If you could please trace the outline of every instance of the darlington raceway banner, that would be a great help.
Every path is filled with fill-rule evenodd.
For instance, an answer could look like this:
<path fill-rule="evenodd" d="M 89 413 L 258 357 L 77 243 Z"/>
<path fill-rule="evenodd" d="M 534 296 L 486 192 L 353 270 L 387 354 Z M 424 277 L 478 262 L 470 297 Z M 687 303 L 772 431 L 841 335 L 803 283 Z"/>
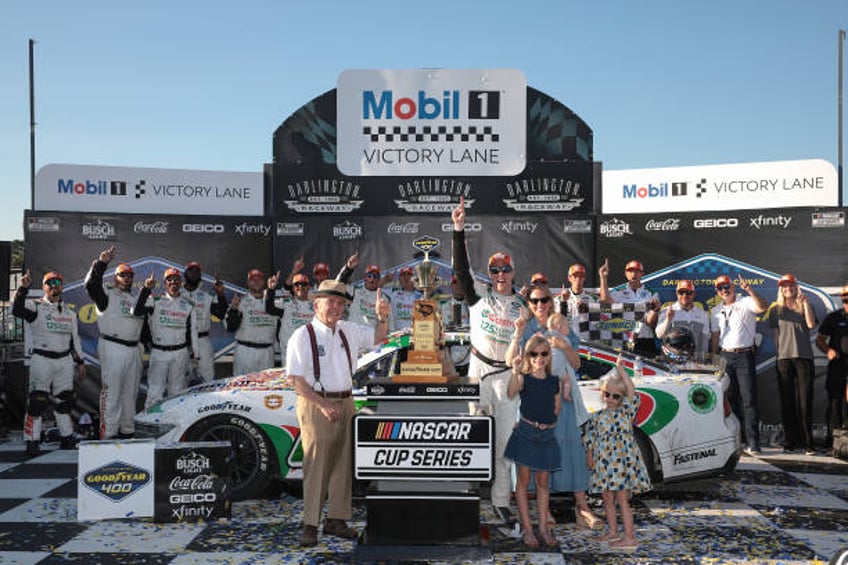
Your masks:
<path fill-rule="evenodd" d="M 623 214 L 653 212 L 694 212 L 708 210 L 725 211 L 818 206 L 830 207 L 839 205 L 839 189 L 837 172 L 832 164 L 823 160 L 806 160 L 643 169 L 603 171 L 603 185 L 602 209 L 604 214 Z"/>
<path fill-rule="evenodd" d="M 263 173 L 220 171 L 141 168 L 60 164 L 50 164 L 41 168 L 36 175 L 34 210 L 123 213 L 158 213 L 196 215 L 213 214 L 226 216 L 259 215 L 264 214 L 264 182 Z"/>
<path fill-rule="evenodd" d="M 215 274 L 223 280 L 228 301 L 235 294 L 244 294 L 247 272 L 254 267 L 268 272 L 272 251 L 273 234 L 271 221 L 252 217 L 116 215 L 26 211 L 24 221 L 26 252 L 24 268 L 31 270 L 35 282 L 30 295 L 40 295 L 40 282 L 44 272 L 58 270 L 64 277 L 64 301 L 78 313 L 80 337 L 87 362 L 97 366 L 97 342 L 96 309 L 84 289 L 84 277 L 100 252 L 112 245 L 117 246 L 117 256 L 110 264 L 103 280 L 112 282 L 115 267 L 122 262 L 130 264 L 135 272 L 135 294 L 142 287 L 146 278 L 152 273 L 159 280 L 153 294 L 164 292 L 162 284 L 165 268 L 175 267 L 183 271 L 187 261 L 198 261 L 203 267 L 203 288 L 212 294 Z M 229 349 L 233 338 L 220 323 L 213 323 L 210 335 L 217 357 Z"/>
<path fill-rule="evenodd" d="M 438 250 L 429 257 L 439 265 L 439 284 L 446 287 L 450 280 L 451 248 L 453 226 L 449 213 L 439 217 L 425 216 L 387 217 L 356 216 L 344 218 L 314 217 L 307 219 L 276 219 L 274 267 L 286 275 L 296 259 L 304 256 L 309 274 L 315 262 L 321 261 L 329 263 L 333 275 L 342 267 L 346 258 L 358 251 L 360 263 L 351 282 L 360 282 L 368 265 L 377 263 L 384 272 L 396 272 L 402 267 L 420 262 L 422 255 L 411 245 L 415 239 L 429 235 L 441 242 Z M 466 237 L 471 267 L 479 274 L 485 276 L 489 256 L 499 250 L 511 254 L 516 270 L 516 286 L 527 283 L 534 272 L 541 271 L 547 273 L 553 286 L 565 282 L 567 266 L 576 260 L 590 266 L 594 260 L 594 220 L 588 216 L 569 217 L 516 215 L 502 217 L 484 216 L 475 217 L 469 213 L 466 223 Z M 593 274 L 589 273 L 589 286 L 596 284 Z"/>

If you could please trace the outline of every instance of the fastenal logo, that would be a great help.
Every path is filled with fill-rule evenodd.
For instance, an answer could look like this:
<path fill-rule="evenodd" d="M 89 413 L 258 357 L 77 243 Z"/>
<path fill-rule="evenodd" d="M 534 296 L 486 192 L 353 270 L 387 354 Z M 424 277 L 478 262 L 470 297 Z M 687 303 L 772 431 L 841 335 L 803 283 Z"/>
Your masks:
<path fill-rule="evenodd" d="M 150 222 L 144 222 L 140 221 L 135 224 L 133 229 L 134 233 L 157 234 L 165 234 L 169 233 L 169 222 L 162 221 Z"/>
<path fill-rule="evenodd" d="M 344 222 L 333 226 L 332 231 L 334 239 L 342 241 L 361 239 L 363 235 L 362 226 L 347 220 Z"/>
<path fill-rule="evenodd" d="M 115 227 L 111 224 L 105 221 L 99 219 L 81 225 L 81 234 L 85 237 L 92 240 L 109 240 L 114 239 L 116 232 Z"/>
<path fill-rule="evenodd" d="M 84 475 L 83 482 L 86 487 L 116 502 L 120 501 L 139 490 L 151 480 L 151 475 L 149 471 L 121 461 L 116 461 L 92 470 Z"/>
<path fill-rule="evenodd" d="M 406 441 L 410 440 L 463 441 L 468 441 L 472 427 L 471 422 L 455 421 L 383 421 L 377 425 L 374 438 L 378 440 L 389 440 Z"/>
<path fill-rule="evenodd" d="M 517 232 L 535 233 L 539 226 L 538 223 L 530 221 L 523 221 L 521 222 L 511 220 L 501 223 L 501 231 L 511 234 Z"/>
<path fill-rule="evenodd" d="M 695 219 L 692 226 L 696 229 L 718 229 L 737 228 L 739 224 L 738 218 L 706 218 L 702 219 Z"/>
<path fill-rule="evenodd" d="M 763 216 L 762 214 L 754 218 L 750 218 L 750 227 L 756 228 L 757 230 L 768 227 L 778 227 L 782 229 L 788 228 L 792 220 L 792 216 L 783 216 L 782 214 L 777 216 Z"/>
<path fill-rule="evenodd" d="M 264 237 L 269 235 L 271 230 L 271 225 L 267 224 L 249 224 L 245 222 L 234 227 L 235 232 L 240 236 L 251 235 L 260 235 Z"/>
<path fill-rule="evenodd" d="M 398 223 L 392 222 L 387 229 L 387 233 L 392 234 L 416 234 L 419 232 L 420 226 L 419 222 L 414 222 Z M 451 228 L 452 230 L 452 223 Z"/>
<path fill-rule="evenodd" d="M 276 236 L 303 236 L 305 233 L 305 223 L 294 223 L 278 222 L 276 228 Z"/>
<path fill-rule="evenodd" d="M 645 226 L 645 231 L 678 231 L 681 223 L 680 218 L 671 218 L 661 221 L 652 219 L 647 222 Z"/>
<path fill-rule="evenodd" d="M 599 227 L 601 235 L 610 238 L 618 238 L 633 234 L 630 224 L 616 218 L 611 218 L 613 219 L 603 222 Z"/>

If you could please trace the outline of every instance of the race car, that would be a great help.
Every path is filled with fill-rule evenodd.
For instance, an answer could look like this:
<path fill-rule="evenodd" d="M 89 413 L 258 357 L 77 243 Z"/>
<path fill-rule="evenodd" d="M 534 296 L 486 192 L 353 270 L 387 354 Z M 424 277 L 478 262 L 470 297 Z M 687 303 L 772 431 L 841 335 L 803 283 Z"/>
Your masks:
<path fill-rule="evenodd" d="M 275 479 L 302 480 L 302 455 L 299 430 L 295 409 L 296 394 L 288 383 L 284 369 L 275 368 L 190 387 L 179 395 L 165 399 L 136 417 L 137 436 L 156 437 L 159 444 L 200 441 L 229 441 L 233 448 L 234 465 L 231 477 L 232 500 L 255 498 Z M 660 363 L 646 361 L 636 383 L 643 404 L 637 417 L 636 436 L 654 483 L 700 475 L 708 475 L 733 468 L 741 453 L 739 423 L 730 411 L 725 397 L 728 385 L 726 375 L 718 378 L 714 368 L 677 371 Z M 359 411 L 370 411 L 375 403 L 365 398 L 365 383 L 372 378 L 396 375 L 411 345 L 409 330 L 394 334 L 359 358 L 354 376 L 354 398 Z M 600 344 L 583 344 L 580 389 L 589 410 L 601 409 L 599 378 L 614 365 L 618 353 Z M 459 374 L 467 369 L 469 342 L 467 331 L 451 331 L 445 333 L 445 346 Z M 635 358 L 628 358 L 628 367 L 632 368 Z"/>

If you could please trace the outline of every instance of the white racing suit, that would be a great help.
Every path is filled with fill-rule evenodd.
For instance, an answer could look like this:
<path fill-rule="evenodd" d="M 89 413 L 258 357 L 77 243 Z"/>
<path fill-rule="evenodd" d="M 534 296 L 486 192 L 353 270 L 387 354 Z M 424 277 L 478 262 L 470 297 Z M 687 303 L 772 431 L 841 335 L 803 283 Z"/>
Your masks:
<path fill-rule="evenodd" d="M 143 370 L 142 353 L 139 344 L 144 318 L 134 314 L 136 299 L 131 293 L 110 285 L 103 285 L 103 275 L 108 265 L 96 259 L 85 279 L 86 291 L 96 306 L 98 315 L 97 323 L 100 334 L 97 347 L 101 369 L 100 420 L 99 439 L 108 439 L 118 436 L 132 436 L 134 432 L 134 419 L 139 386 Z"/>
<path fill-rule="evenodd" d="M 210 294 L 198 288 L 193 290 L 182 288 L 181 295 L 194 303 L 198 335 L 198 341 L 195 348 L 195 355 L 197 359 L 197 376 L 204 382 L 210 382 L 215 379 L 214 360 L 214 349 L 209 335 L 213 316 L 219 319 L 223 319 L 227 310 L 227 301 L 223 295 L 214 297 Z"/>
<path fill-rule="evenodd" d="M 147 313 L 152 337 L 152 343 L 147 377 L 148 387 L 145 410 L 162 400 L 167 388 L 167 395 L 172 396 L 186 388 L 187 372 L 194 345 L 198 341 L 196 321 L 193 302 L 181 296 L 173 297 L 166 293 L 162 296 L 150 297 L 151 290 L 145 287 L 141 290 L 135 310 L 136 314 Z"/>
<path fill-rule="evenodd" d="M 275 300 L 275 292 L 271 290 L 265 290 L 265 309 L 268 314 L 279 318 L 280 322 L 278 334 L 282 365 L 286 364 L 287 344 L 289 339 L 296 329 L 308 323 L 314 317 L 313 304 L 311 300 L 300 300 L 293 296 L 285 296 Z"/>
<path fill-rule="evenodd" d="M 61 438 L 70 438 L 74 432 L 71 413 L 75 403 L 74 382 L 74 361 L 82 362 L 82 352 L 79 340 L 77 314 L 61 301 L 51 302 L 43 298 L 36 300 L 27 300 L 28 288 L 18 287 L 13 304 L 13 315 L 24 320 L 24 326 L 31 345 L 29 379 L 29 395 L 24 422 L 24 440 L 37 442 L 41 441 L 42 415 L 51 403 L 51 395 L 59 400 L 54 412 Z"/>
<path fill-rule="evenodd" d="M 229 308 L 226 317 L 226 330 L 235 333 L 236 346 L 234 351 L 233 368 L 233 374 L 238 375 L 257 372 L 274 366 L 274 342 L 276 335 L 278 317 L 266 313 L 265 296 L 256 297 L 251 294 L 247 294 L 241 300 L 237 308 Z"/>
<path fill-rule="evenodd" d="M 391 302 L 391 306 L 390 331 L 397 331 L 406 329 L 412 327 L 412 315 L 415 300 L 423 299 L 423 293 L 417 290 L 407 291 L 399 288 L 385 293 L 389 295 Z M 372 306 L 372 312 L 374 311 Z"/>
<path fill-rule="evenodd" d="M 509 507 L 511 489 L 510 485 L 512 461 L 502 456 L 517 418 L 519 397 L 511 399 L 506 395 L 512 367 L 504 361 L 514 328 L 514 323 L 526 307 L 525 301 L 519 294 L 503 295 L 495 293 L 487 285 L 475 284 L 469 269 L 464 233 L 454 231 L 453 236 L 453 253 L 454 271 L 462 287 L 469 306 L 470 335 L 472 350 L 468 376 L 480 382 L 480 395 L 479 408 L 493 416 L 495 424 L 494 469 L 494 478 L 491 488 L 491 502 L 494 507 Z"/>

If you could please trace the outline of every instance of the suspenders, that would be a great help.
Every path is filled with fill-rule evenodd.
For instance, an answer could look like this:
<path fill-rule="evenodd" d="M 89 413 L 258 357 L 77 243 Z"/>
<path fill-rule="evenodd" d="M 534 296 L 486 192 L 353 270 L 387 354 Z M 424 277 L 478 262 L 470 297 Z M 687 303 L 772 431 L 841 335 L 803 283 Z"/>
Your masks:
<path fill-rule="evenodd" d="M 324 388 L 320 381 L 320 366 L 316 334 L 311 322 L 306 324 L 306 328 L 309 335 L 312 356 L 315 382 L 313 388 L 321 387 L 317 389 L 323 392 Z M 348 341 L 340 327 L 338 332 L 346 352 L 346 356 L 348 363 L 351 376 L 353 373 L 351 358 L 351 353 Z"/>

